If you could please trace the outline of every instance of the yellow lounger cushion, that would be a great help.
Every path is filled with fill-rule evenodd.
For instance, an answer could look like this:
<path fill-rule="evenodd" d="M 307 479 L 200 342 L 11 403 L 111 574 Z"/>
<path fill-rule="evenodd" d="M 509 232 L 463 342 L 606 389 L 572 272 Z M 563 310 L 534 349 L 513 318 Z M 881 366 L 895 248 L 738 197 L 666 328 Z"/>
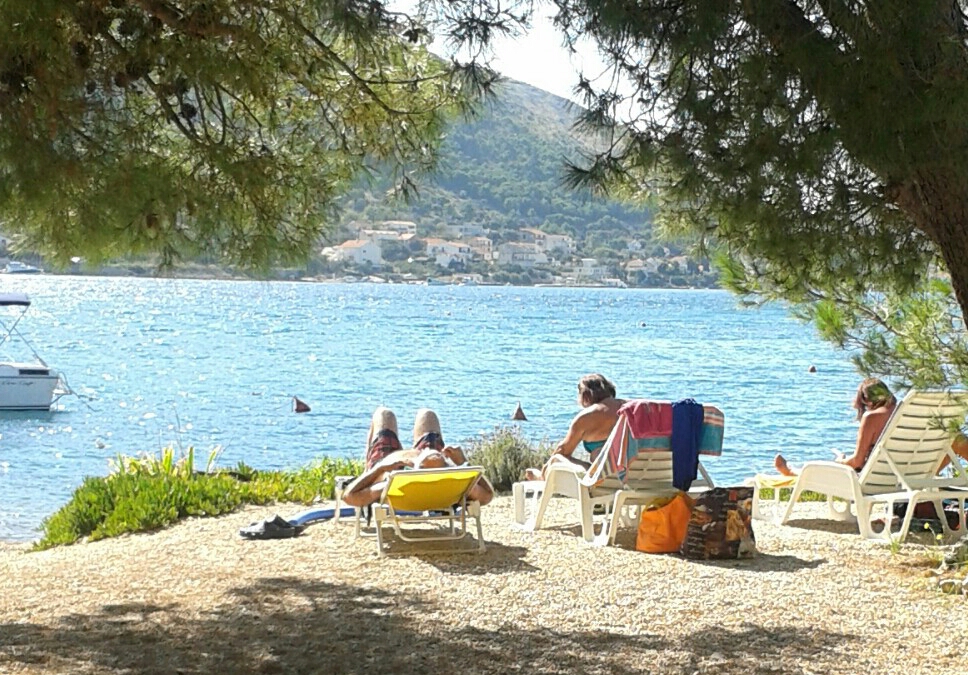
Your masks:
<path fill-rule="evenodd" d="M 755 477 L 755 483 L 758 488 L 785 488 L 792 487 L 796 484 L 797 476 L 772 475 L 758 474 Z"/>
<path fill-rule="evenodd" d="M 386 501 L 396 511 L 423 511 L 449 508 L 459 501 L 481 474 L 480 469 L 456 469 L 451 471 L 430 473 L 416 471 L 412 472 L 406 471 L 394 473 L 387 488 Z"/>

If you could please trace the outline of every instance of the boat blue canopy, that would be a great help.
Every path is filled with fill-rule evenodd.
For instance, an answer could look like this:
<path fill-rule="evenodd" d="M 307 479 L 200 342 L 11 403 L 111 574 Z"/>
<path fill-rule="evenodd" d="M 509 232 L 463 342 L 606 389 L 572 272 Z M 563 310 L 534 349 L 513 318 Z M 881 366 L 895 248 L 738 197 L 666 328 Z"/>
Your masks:
<path fill-rule="evenodd" d="M 26 294 L 22 293 L 0 293 L 0 306 L 22 306 L 26 307 L 30 306 L 31 302 Z"/>

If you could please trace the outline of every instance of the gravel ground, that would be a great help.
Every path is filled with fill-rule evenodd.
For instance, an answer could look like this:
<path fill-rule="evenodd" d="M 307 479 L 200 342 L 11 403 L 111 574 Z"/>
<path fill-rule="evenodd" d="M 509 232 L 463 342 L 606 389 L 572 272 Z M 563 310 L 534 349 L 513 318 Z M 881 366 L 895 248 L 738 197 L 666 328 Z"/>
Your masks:
<path fill-rule="evenodd" d="M 300 507 L 253 508 L 219 518 L 190 520 L 164 531 L 31 553 L 21 545 L 0 545 L 0 672 L 33 674 L 384 673 L 738 673 L 965 673 L 968 600 L 935 591 L 932 552 L 909 544 L 894 554 L 886 545 L 863 541 L 851 527 L 807 516 L 784 527 L 755 522 L 760 555 L 752 561 L 701 562 L 637 553 L 632 530 L 621 533 L 616 548 L 589 547 L 578 536 L 573 502 L 557 499 L 549 510 L 549 529 L 532 534 L 512 528 L 510 498 L 502 497 L 484 509 L 485 554 L 413 554 L 378 560 L 373 539 L 357 540 L 349 524 L 319 523 L 292 540 L 243 541 L 237 529 L 275 513 L 293 515 Z"/>

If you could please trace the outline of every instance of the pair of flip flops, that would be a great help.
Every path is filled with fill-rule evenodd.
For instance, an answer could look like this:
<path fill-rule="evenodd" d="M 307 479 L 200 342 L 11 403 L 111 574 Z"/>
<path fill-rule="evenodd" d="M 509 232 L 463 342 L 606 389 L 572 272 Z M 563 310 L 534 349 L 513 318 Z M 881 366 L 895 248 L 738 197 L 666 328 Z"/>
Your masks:
<path fill-rule="evenodd" d="M 252 523 L 249 527 L 241 528 L 239 532 L 242 537 L 248 539 L 278 539 L 295 537 L 302 533 L 306 525 L 297 525 L 277 515 L 263 521 Z"/>

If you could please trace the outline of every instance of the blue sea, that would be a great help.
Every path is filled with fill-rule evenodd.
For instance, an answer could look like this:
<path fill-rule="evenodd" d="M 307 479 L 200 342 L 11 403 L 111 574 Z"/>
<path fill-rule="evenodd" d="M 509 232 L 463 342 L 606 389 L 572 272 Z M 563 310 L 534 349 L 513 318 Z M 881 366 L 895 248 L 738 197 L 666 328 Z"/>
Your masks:
<path fill-rule="evenodd" d="M 725 291 L 301 283 L 2 275 L 0 292 L 27 292 L 34 302 L 19 328 L 49 365 L 64 372 L 77 395 L 65 397 L 51 413 L 0 413 L 0 540 L 36 539 L 41 521 L 63 504 L 85 476 L 106 474 L 113 457 L 192 447 L 203 460 L 216 445 L 224 448 L 218 463 L 225 467 L 242 461 L 257 468 L 296 467 L 322 456 L 361 457 L 371 411 L 380 403 L 396 410 L 404 438 L 419 407 L 438 410 L 447 442 L 466 442 L 501 425 L 520 424 L 520 432 L 534 441 L 557 441 L 577 411 L 576 382 L 584 374 L 599 371 L 615 381 L 620 396 L 675 400 L 689 397 L 721 407 L 726 417 L 724 454 L 704 462 L 718 484 L 734 483 L 770 466 L 777 450 L 797 460 L 830 458 L 830 447 L 851 448 L 856 430 L 850 403 L 858 378 L 846 354 L 817 339 L 812 327 L 794 320 L 782 306 L 747 310 Z M 293 413 L 293 395 L 311 405 L 310 413 Z M 517 424 L 509 419 L 519 401 L 528 420 Z M 7 356 L 30 356 L 17 345 L 3 345 Z"/>

